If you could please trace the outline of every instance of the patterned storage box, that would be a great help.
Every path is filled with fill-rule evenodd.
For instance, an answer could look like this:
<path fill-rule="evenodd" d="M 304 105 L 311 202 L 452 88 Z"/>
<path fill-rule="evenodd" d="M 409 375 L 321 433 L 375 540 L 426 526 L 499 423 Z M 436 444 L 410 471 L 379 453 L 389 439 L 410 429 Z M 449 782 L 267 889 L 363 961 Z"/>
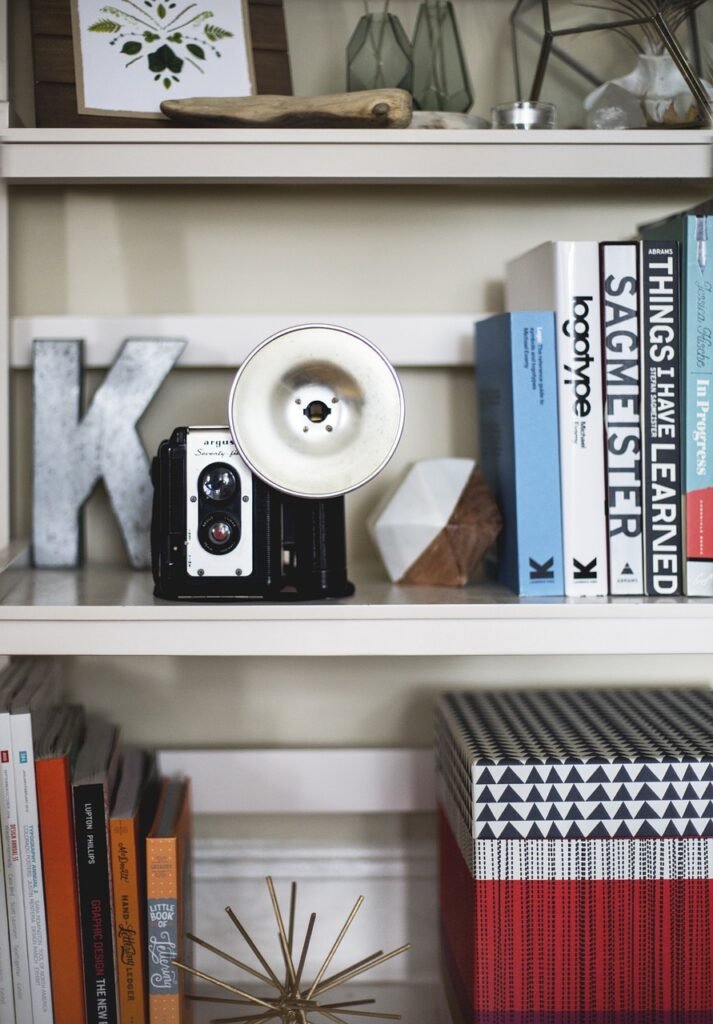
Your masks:
<path fill-rule="evenodd" d="M 440 885 L 443 968 L 454 1019 L 472 1024 L 713 1024 L 713 692 L 680 690 L 538 691 L 446 695 L 436 714 L 441 860 Z"/>

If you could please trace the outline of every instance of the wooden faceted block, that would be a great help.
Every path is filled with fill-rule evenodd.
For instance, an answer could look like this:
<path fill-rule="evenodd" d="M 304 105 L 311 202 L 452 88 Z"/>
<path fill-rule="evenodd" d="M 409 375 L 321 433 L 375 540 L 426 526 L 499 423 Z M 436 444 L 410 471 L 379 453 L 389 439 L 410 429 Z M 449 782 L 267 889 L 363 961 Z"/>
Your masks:
<path fill-rule="evenodd" d="M 371 519 L 369 528 L 391 579 L 395 582 L 424 585 L 463 586 L 467 584 L 487 550 L 494 544 L 502 525 L 501 517 L 495 501 L 474 461 L 468 459 L 441 458 L 419 461 L 409 471 L 401 483 L 388 495 Z"/>

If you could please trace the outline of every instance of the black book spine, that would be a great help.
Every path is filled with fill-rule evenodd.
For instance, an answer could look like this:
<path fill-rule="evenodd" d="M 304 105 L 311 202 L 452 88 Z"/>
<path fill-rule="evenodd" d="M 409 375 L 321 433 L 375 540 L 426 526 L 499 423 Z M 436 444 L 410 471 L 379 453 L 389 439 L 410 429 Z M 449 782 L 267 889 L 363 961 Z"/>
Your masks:
<path fill-rule="evenodd" d="M 118 1022 L 113 940 L 110 865 L 108 853 L 107 817 L 104 786 L 100 783 L 74 786 L 73 797 L 77 870 L 87 1024 L 114 1024 Z"/>
<path fill-rule="evenodd" d="M 683 594 L 683 557 L 681 405 L 682 397 L 680 310 L 680 264 L 678 242 L 646 241 L 641 242 L 642 318 L 642 434 L 644 465 L 644 527 L 645 593 L 650 596 L 677 596 Z"/>

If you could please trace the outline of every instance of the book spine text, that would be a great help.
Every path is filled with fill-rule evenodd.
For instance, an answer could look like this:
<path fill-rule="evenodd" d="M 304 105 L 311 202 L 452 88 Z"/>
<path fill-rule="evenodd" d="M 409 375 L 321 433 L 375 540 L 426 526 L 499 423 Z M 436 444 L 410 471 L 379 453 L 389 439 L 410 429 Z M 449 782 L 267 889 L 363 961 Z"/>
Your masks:
<path fill-rule="evenodd" d="M 602 291 L 602 322 L 605 368 L 606 479 L 607 519 L 609 550 L 609 590 L 613 596 L 642 595 L 644 586 L 640 390 L 639 296 L 638 249 L 636 243 L 616 244 L 603 243 L 601 247 Z"/>
<path fill-rule="evenodd" d="M 111 906 L 111 898 L 104 789 L 100 783 L 74 786 L 73 794 L 78 884 L 83 955 L 86 1008 L 88 1024 L 117 1024 L 117 1015 Z"/>
<path fill-rule="evenodd" d="M 682 545 L 680 402 L 681 396 L 678 244 L 674 242 L 642 241 L 641 246 L 642 262 L 642 430 L 644 460 L 644 514 L 645 592 L 651 596 L 677 596 L 683 593 Z"/>

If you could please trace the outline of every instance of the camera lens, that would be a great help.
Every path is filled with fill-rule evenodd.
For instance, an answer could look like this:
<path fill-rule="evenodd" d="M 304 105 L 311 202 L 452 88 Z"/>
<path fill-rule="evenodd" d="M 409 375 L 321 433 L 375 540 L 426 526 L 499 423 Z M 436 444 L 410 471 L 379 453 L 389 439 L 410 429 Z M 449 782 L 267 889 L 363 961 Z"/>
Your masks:
<path fill-rule="evenodd" d="M 240 540 L 240 528 L 239 521 L 232 514 L 212 512 L 199 523 L 198 540 L 202 547 L 211 554 L 220 555 L 227 554 L 236 548 Z"/>
<path fill-rule="evenodd" d="M 206 468 L 202 473 L 199 480 L 199 487 L 204 498 L 213 502 L 225 502 L 233 497 L 238 487 L 238 479 L 232 467 L 226 464 L 216 463 Z"/>
<path fill-rule="evenodd" d="M 208 535 L 211 541 L 218 546 L 222 546 L 230 542 L 232 535 L 232 529 L 229 523 L 223 521 L 219 521 L 212 524 L 208 530 Z"/>

